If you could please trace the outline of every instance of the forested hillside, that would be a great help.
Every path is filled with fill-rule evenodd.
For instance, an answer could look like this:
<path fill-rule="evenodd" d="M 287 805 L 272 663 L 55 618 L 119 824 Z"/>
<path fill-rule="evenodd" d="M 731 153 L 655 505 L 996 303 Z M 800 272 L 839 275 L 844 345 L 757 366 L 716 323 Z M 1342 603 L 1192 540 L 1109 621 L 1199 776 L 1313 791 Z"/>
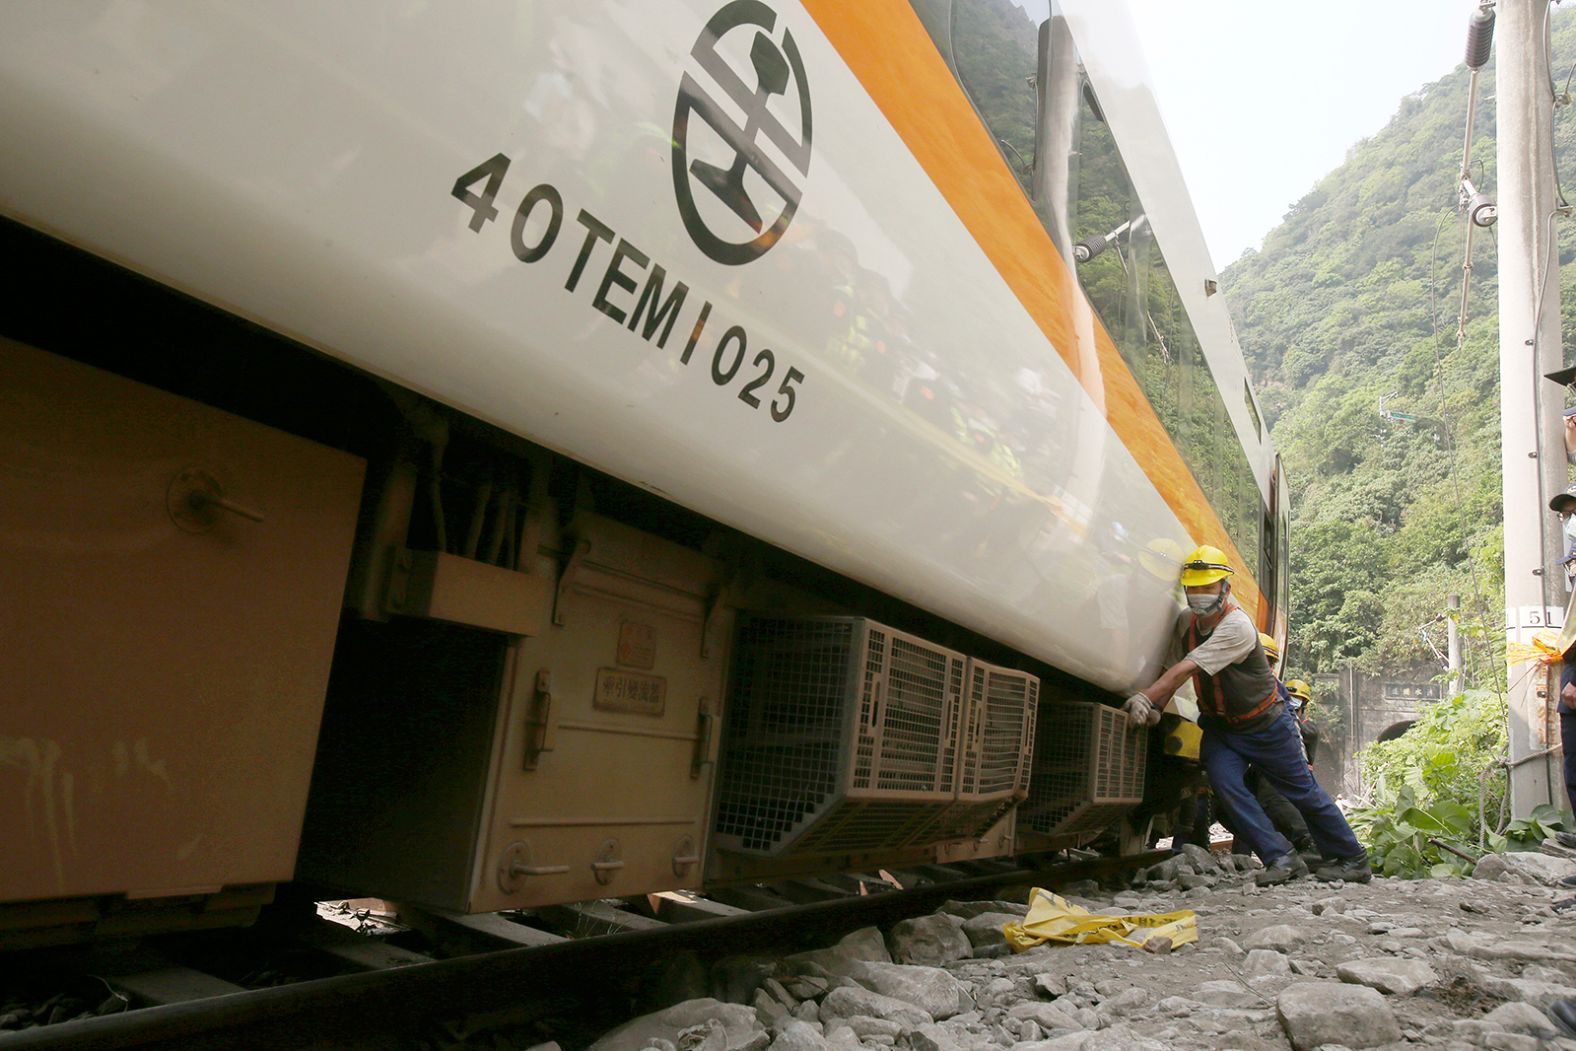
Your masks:
<path fill-rule="evenodd" d="M 1444 649 L 1444 626 L 1435 620 L 1454 591 L 1467 607 L 1469 677 L 1487 687 L 1502 665 L 1492 650 L 1503 608 L 1495 237 L 1477 235 L 1465 343 L 1457 342 L 1464 223 L 1453 210 L 1467 101 L 1467 72 L 1462 67 L 1405 99 L 1385 130 L 1352 148 L 1346 161 L 1295 204 L 1257 252 L 1248 252 L 1223 273 L 1243 348 L 1285 460 L 1294 498 L 1291 669 L 1306 674 L 1354 661 L 1368 670 L 1396 672 L 1435 661 L 1423 633 Z M 1496 188 L 1492 68 L 1481 79 L 1472 172 L 1480 188 Z M 1576 220 L 1559 220 L 1567 335 L 1576 316 Z M 1556 110 L 1556 148 L 1563 184 L 1576 187 L 1576 116 L 1569 107 Z M 1555 20 L 1554 67 L 1563 74 L 1576 60 L 1576 18 L 1566 13 Z M 1384 422 L 1379 414 L 1381 396 L 1389 407 L 1430 418 L 1421 423 Z"/>

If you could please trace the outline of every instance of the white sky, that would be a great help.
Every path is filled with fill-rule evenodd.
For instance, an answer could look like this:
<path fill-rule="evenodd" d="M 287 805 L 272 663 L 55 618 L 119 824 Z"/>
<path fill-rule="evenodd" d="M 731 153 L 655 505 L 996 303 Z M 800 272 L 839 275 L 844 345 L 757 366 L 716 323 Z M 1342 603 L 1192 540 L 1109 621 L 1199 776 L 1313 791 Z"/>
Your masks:
<path fill-rule="evenodd" d="M 1283 0 L 1127 0 L 1149 64 L 1158 101 L 1218 270 L 1252 248 L 1318 180 L 1342 162 L 1349 147 L 1383 128 L 1403 97 L 1441 77 L 1462 61 L 1473 0 L 1322 0 L 1318 3 L 1288 3 Z"/>

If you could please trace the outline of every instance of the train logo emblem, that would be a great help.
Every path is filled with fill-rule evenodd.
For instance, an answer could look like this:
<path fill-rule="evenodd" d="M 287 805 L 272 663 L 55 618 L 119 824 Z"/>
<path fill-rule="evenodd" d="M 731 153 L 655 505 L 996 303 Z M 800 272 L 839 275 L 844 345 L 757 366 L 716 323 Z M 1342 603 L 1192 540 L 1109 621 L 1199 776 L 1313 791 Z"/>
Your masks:
<path fill-rule="evenodd" d="M 777 14 L 761 0 L 731 0 L 710 19 L 691 50 L 689 69 L 682 77 L 673 123 L 672 172 L 678 208 L 690 237 L 709 258 L 727 265 L 740 265 L 758 258 L 780 240 L 798 208 L 811 155 L 811 107 L 804 67 L 793 36 L 785 26 L 776 37 Z"/>

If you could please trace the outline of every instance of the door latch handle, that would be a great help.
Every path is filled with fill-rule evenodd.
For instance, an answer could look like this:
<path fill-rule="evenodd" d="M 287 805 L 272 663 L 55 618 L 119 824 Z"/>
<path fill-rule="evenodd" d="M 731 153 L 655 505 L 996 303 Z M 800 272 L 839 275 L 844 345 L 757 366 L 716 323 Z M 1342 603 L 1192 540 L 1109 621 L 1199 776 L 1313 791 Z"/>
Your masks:
<path fill-rule="evenodd" d="M 210 506 L 230 513 L 257 523 L 264 522 L 263 514 L 255 510 L 243 506 L 223 496 L 204 496 L 194 493 L 192 499 L 202 506 Z"/>
<path fill-rule="evenodd" d="M 171 480 L 166 492 L 166 508 L 172 520 L 182 530 L 191 533 L 203 533 L 211 529 L 215 521 L 215 511 L 222 511 L 256 523 L 264 522 L 264 514 L 237 502 L 226 496 L 221 485 L 209 472 L 197 467 L 186 467 Z"/>
<path fill-rule="evenodd" d="M 553 704 L 551 672 L 544 668 L 537 672 L 529 708 L 525 722 L 525 749 L 523 766 L 526 771 L 536 770 L 542 753 L 554 751 L 556 736 L 556 715 Z"/>

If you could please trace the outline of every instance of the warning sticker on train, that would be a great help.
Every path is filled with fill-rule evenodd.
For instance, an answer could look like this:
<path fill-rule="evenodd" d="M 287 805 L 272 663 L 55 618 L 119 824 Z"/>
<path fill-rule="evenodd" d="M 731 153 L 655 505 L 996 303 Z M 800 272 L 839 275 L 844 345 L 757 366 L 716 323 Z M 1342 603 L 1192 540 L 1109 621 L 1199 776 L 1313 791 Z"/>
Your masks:
<path fill-rule="evenodd" d="M 777 14 L 761 0 L 732 0 L 711 18 L 692 47 L 690 67 L 682 76 L 673 122 L 672 175 L 678 207 L 690 237 L 709 258 L 727 265 L 742 265 L 759 257 L 780 240 L 798 208 L 811 157 L 811 102 L 803 63 L 791 32 L 784 26 L 780 41 L 774 36 Z M 742 112 L 742 125 L 729 111 Z M 738 70 L 749 70 L 750 83 Z"/>

